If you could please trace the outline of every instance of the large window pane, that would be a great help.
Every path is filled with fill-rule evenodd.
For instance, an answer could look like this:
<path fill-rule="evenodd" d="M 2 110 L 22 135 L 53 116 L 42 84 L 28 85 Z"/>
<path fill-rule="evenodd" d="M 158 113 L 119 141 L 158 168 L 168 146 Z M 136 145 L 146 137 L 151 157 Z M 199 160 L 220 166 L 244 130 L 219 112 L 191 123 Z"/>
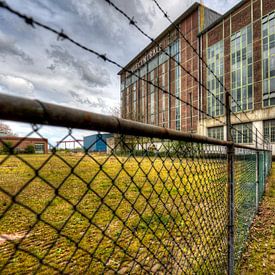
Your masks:
<path fill-rule="evenodd" d="M 274 143 L 275 141 L 275 120 L 267 120 L 269 121 L 264 121 L 264 138 L 270 142 Z"/>
<path fill-rule="evenodd" d="M 252 33 L 251 26 L 248 26 L 231 36 L 231 59 L 232 73 L 231 77 L 232 81 L 231 85 L 232 89 L 232 111 L 236 112 L 249 110 L 253 108 L 253 94 L 251 85 L 253 81 L 252 56 Z M 237 89 L 236 93 L 233 89 Z"/>
<path fill-rule="evenodd" d="M 208 137 L 214 138 L 216 139 L 223 140 L 224 138 L 224 128 L 223 126 L 220 126 L 216 127 L 212 127 L 208 128 Z"/>
<path fill-rule="evenodd" d="M 267 107 L 275 105 L 275 96 L 274 98 L 275 85 L 274 80 L 275 82 L 275 12 L 274 12 L 264 17 L 262 21 L 262 26 L 263 46 L 262 50 L 263 62 L 263 106 Z"/>
<path fill-rule="evenodd" d="M 211 73 L 208 69 L 207 78 L 208 88 L 210 92 L 208 90 L 208 96 L 207 100 L 208 104 L 207 110 L 209 115 L 214 116 L 220 116 L 224 114 L 223 102 L 224 98 L 223 94 L 224 94 L 223 82 L 224 70 L 224 43 L 225 42 L 221 41 L 208 48 L 207 65 L 215 72 L 215 76 Z M 219 78 L 220 82 L 214 77 L 216 76 Z"/>
<path fill-rule="evenodd" d="M 253 142 L 252 133 L 252 123 L 243 123 L 245 124 L 241 124 L 233 125 L 233 129 L 232 133 L 234 142 L 239 143 L 251 143 Z"/>

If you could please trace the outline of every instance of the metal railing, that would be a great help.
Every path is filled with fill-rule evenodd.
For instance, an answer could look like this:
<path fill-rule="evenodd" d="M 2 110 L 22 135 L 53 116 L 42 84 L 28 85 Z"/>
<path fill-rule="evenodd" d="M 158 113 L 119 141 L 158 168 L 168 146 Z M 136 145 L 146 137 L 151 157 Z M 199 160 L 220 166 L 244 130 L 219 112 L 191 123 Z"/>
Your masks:
<path fill-rule="evenodd" d="M 202 274 L 233 273 L 238 264 L 248 236 L 250 226 L 263 196 L 266 181 L 271 165 L 271 153 L 268 149 L 261 149 L 162 128 L 122 119 L 78 110 L 37 101 L 4 95 L 0 95 L 0 119 L 32 124 L 30 134 L 11 146 L 5 142 L 5 137 L 0 137 L 0 147 L 5 148 L 4 153 L 0 158 L 0 271 L 4 274 L 20 273 L 23 269 L 25 273 L 88 273 L 95 274 L 110 273 L 129 274 L 165 273 L 180 274 Z M 65 127 L 68 133 L 63 137 L 78 141 L 73 134 L 79 130 L 91 130 L 114 134 L 106 140 L 102 134 L 98 134 L 95 141 L 82 147 L 82 151 L 75 154 L 65 153 L 52 146 L 50 154 L 38 155 L 17 154 L 17 149 L 30 136 L 36 135 L 45 138 L 39 125 L 58 126 Z M 106 146 L 106 152 L 100 154 L 92 151 L 94 146 L 100 142 Z"/>
<path fill-rule="evenodd" d="M 256 142 L 255 148 L 233 143 L 232 130 L 243 136 L 231 123 L 231 115 L 242 123 L 251 121 L 245 112 L 246 121 L 242 121 L 239 116 L 230 109 L 230 101 L 242 108 L 201 56 L 198 50 L 171 20 L 157 1 L 153 1 L 209 72 L 214 76 L 225 93 L 225 102 L 221 100 L 195 75 L 163 48 L 158 41 L 146 33 L 132 17 L 110 0 L 106 0 L 110 7 L 129 22 L 131 26 L 148 39 L 170 60 L 226 109 L 226 123 L 175 94 L 122 65 L 107 55 L 85 45 L 66 33 L 63 28 L 59 30 L 13 8 L 4 1 L 0 1 L 0 8 L 21 19 L 23 24 L 53 33 L 61 41 L 65 40 L 82 50 L 103 60 L 172 98 L 225 126 L 227 131 L 227 141 L 223 141 L 148 125 L 123 119 L 72 109 L 42 102 L 4 95 L 0 95 L 0 119 L 31 124 L 31 132 L 12 144 L 0 136 L 0 224 L 0 273 L 35 273 L 142 274 L 153 273 L 192 274 L 233 274 L 239 263 L 252 222 L 264 193 L 266 180 L 271 166 L 271 150 L 263 135 L 244 124 Z M 80 147 L 75 153 L 59 150 L 58 145 L 50 144 L 51 153 L 42 155 L 21 154 L 28 141 L 28 137 L 36 135 L 44 140 L 52 132 L 58 135 L 54 128 L 49 128 L 47 132 L 43 132 L 43 125 L 65 127 L 66 133 L 58 138 L 60 144 L 68 138 Z M 83 146 L 73 134 L 80 130 L 99 131 L 95 140 Z M 104 153 L 95 152 L 98 144 L 106 149 Z M 107 137 L 99 133 L 111 133 L 112 137 Z M 260 140 L 262 148 L 257 147 Z"/>

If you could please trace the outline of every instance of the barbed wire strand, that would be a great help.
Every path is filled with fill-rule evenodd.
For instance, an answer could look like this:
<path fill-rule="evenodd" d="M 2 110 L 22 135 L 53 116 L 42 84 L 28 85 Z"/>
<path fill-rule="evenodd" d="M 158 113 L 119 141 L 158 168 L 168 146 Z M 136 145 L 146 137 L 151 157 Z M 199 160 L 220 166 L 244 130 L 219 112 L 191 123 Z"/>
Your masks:
<path fill-rule="evenodd" d="M 193 51 L 198 57 L 209 71 L 214 77 L 227 94 L 229 94 L 229 95 L 237 106 L 237 107 L 241 109 L 241 111 L 246 117 L 248 121 L 248 122 L 252 122 L 248 116 L 244 111 L 242 107 L 229 91 L 226 88 L 223 83 L 220 79 L 210 67 L 200 54 L 197 50 L 192 44 L 186 37 L 180 29 L 170 18 L 167 12 L 165 12 L 163 8 L 160 5 L 157 0 L 152 0 L 156 5 L 161 12 L 162 12 L 164 16 L 171 24 L 177 31 L 185 41 L 191 48 Z M 240 122 L 244 123 L 246 122 L 241 121 L 241 120 L 235 113 L 231 111 L 231 112 Z M 265 136 L 261 133 L 259 134 L 263 137 Z"/>
<path fill-rule="evenodd" d="M 123 66 L 117 62 L 111 59 L 105 54 L 100 53 L 93 49 L 87 47 L 81 43 L 77 41 L 65 33 L 63 29 L 59 31 L 37 20 L 30 16 L 24 14 L 12 8 L 4 1 L 0 1 L 0 8 L 2 8 L 17 16 L 23 20 L 28 25 L 34 28 L 36 25 L 40 27 L 57 35 L 57 39 L 62 41 L 65 40 L 69 41 L 76 46 L 96 56 L 104 61 L 114 65 L 120 69 L 130 74 L 135 76 L 139 79 L 153 86 L 169 96 L 173 97 L 183 103 L 197 111 L 213 119 L 222 125 L 226 126 L 226 123 L 216 117 L 215 117 L 200 109 L 188 102 L 175 95 L 171 94 L 170 92 L 155 84 L 151 81 L 141 77 L 137 74 L 127 69 Z M 155 40 L 152 38 L 139 28 L 134 19 L 129 17 L 128 15 L 118 8 L 117 8 L 120 12 L 130 20 L 130 24 L 134 25 L 147 37 L 154 42 Z M 203 86 L 203 84 L 199 82 L 199 80 L 194 76 L 180 64 L 179 65 L 178 61 L 168 54 L 165 50 L 161 49 L 165 54 L 173 60 L 180 66 L 198 83 Z M 232 124 L 231 128 L 243 135 L 244 134 L 237 129 L 236 130 Z M 104 0 L 113 6 L 116 7 L 110 0 Z M 210 93 L 214 96 L 210 90 L 206 88 Z"/>
<path fill-rule="evenodd" d="M 158 42 L 139 27 L 137 23 L 134 18 L 135 17 L 131 17 L 127 14 L 110 0 L 105 0 L 106 2 L 121 14 L 128 20 L 130 25 L 132 25 L 141 33 L 146 37 L 159 48 L 160 51 L 170 58 L 188 74 L 195 82 L 199 83 L 199 85 L 209 92 L 218 102 L 222 104 L 222 106 L 226 107 L 224 103 L 220 99 L 215 96 L 215 94 L 201 82 L 189 71 L 179 62 L 172 56 L 168 54 Z M 233 113 L 231 109 L 230 108 L 230 113 L 234 115 L 240 122 L 240 123 L 244 123 L 240 118 Z M 248 126 L 244 124 L 246 126 L 248 130 L 253 132 L 253 129 L 249 128 Z M 238 131 L 232 124 L 231 129 Z M 206 116 L 209 116 L 208 112 Z M 264 142 L 263 138 L 261 140 Z"/>
<path fill-rule="evenodd" d="M 95 55 L 99 58 L 106 62 L 110 63 L 123 70 L 137 77 L 138 79 L 147 83 L 162 91 L 162 92 L 171 96 L 197 111 L 198 111 L 210 117 L 223 125 L 227 125 L 223 121 L 211 115 L 207 114 L 207 113 L 188 102 L 175 95 L 171 94 L 170 92 L 155 84 L 151 81 L 141 77 L 137 74 L 125 68 L 117 62 L 111 59 L 105 54 L 100 53 L 93 49 L 87 47 L 79 42 L 75 40 L 65 33 L 63 29 L 59 31 L 55 29 L 36 20 L 31 17 L 21 13 L 19 11 L 15 10 L 9 6 L 6 2 L 0 0 L 0 8 L 4 8 L 4 9 L 24 20 L 27 25 L 34 27 L 36 25 L 40 27 L 57 35 L 59 40 L 67 40 L 78 47 Z"/>

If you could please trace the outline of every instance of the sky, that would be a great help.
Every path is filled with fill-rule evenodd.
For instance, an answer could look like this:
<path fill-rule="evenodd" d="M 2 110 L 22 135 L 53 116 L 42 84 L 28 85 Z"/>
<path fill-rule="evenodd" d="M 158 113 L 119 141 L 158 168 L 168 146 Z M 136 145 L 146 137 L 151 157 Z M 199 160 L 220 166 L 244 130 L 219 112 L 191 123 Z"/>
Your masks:
<path fill-rule="evenodd" d="M 80 49 L 66 41 L 57 40 L 57 36 L 38 27 L 32 28 L 16 17 L 6 11 L 0 9 L 0 93 L 38 99 L 43 101 L 99 113 L 112 114 L 112 109 L 120 105 L 119 69 Z M 124 66 L 144 48 L 150 41 L 141 34 L 124 18 L 113 8 L 103 0 L 5 0 L 9 5 L 23 13 L 33 17 L 37 20 L 64 32 L 84 45 L 106 55 Z M 150 36 L 155 37 L 167 27 L 169 23 L 151 0 L 114 0 L 112 1 L 128 14 Z M 159 4 L 166 10 L 171 19 L 174 20 L 196 1 L 190 0 L 158 0 Z M 204 4 L 222 14 L 235 5 L 240 0 L 204 0 Z M 39 132 L 53 143 L 65 136 L 67 130 L 57 128 L 53 130 L 45 127 Z M 20 136 L 25 135 L 30 129 L 31 125 L 7 122 L 15 133 Z M 82 131 L 74 131 L 76 137 L 81 138 L 89 133 Z"/>

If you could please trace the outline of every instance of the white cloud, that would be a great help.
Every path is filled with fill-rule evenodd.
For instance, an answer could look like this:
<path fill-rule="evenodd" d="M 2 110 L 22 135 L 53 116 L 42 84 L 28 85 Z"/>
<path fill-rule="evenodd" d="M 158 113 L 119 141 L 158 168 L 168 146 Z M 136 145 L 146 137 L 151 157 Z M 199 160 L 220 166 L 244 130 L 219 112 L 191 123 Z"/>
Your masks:
<path fill-rule="evenodd" d="M 41 99 L 40 100 L 95 112 L 108 113 L 110 107 L 118 106 L 120 98 L 119 79 L 117 73 L 119 69 L 78 48 L 66 41 L 58 41 L 56 36 L 38 28 L 32 28 L 16 17 L 6 12 L 1 11 L 0 43 L 0 92 Z M 86 46 L 106 54 L 112 59 L 123 65 L 127 63 L 150 42 L 130 25 L 128 21 L 104 1 L 100 0 L 84 0 L 80 1 L 70 0 L 35 0 L 7 0 L 8 4 L 22 12 L 33 16 L 37 19 L 58 29 L 64 28 L 65 32 Z M 137 21 L 138 25 L 154 38 L 170 24 L 155 6 L 153 1 L 133 0 L 112 0 Z M 173 20 L 180 16 L 195 0 L 173 0 L 169 1 L 159 0 L 160 4 Z M 223 13 L 239 1 L 233 0 L 204 0 L 205 5 Z M 64 132 L 53 131 L 56 139 L 60 139 Z"/>
<path fill-rule="evenodd" d="M 2 94 L 4 92 L 10 94 L 24 96 L 33 97 L 34 95 L 34 87 L 32 83 L 26 79 L 16 76 L 1 74 L 0 75 L 0 90 L 2 90 Z"/>

